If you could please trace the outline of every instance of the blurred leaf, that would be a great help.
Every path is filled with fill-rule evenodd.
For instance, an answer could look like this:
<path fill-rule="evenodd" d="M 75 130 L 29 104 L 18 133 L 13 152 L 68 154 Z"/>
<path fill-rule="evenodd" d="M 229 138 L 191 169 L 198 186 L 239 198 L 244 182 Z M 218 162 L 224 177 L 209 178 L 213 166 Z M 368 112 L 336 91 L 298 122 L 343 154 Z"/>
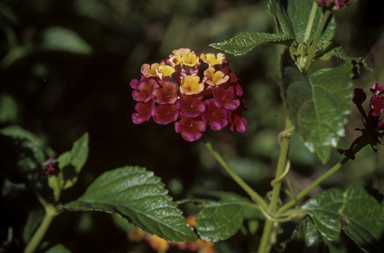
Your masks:
<path fill-rule="evenodd" d="M 242 224 L 244 219 L 244 206 L 249 205 L 249 201 L 241 197 L 237 197 L 233 194 L 229 194 L 226 196 L 222 197 L 219 202 L 213 201 L 209 201 L 205 202 L 203 209 L 199 213 L 196 219 L 195 223 L 195 227 L 201 239 L 208 241 L 215 242 L 229 238 L 237 232 Z"/>
<path fill-rule="evenodd" d="M 268 10 L 275 19 L 277 26 L 277 30 L 279 34 L 284 34 L 288 37 L 292 38 L 296 38 L 296 41 L 298 44 L 302 42 L 302 38 L 306 31 L 307 25 L 313 4 L 313 0 L 295 0 L 289 1 L 275 0 L 271 0 L 268 4 Z M 336 27 L 336 25 L 334 17 L 332 17 L 323 32 L 320 38 L 320 42 L 330 41 L 333 38 Z M 318 8 L 313 24 L 313 25 L 309 39 L 310 43 L 313 39 L 316 31 L 317 25 L 319 22 L 321 14 L 321 8 Z"/>
<path fill-rule="evenodd" d="M 154 234 L 169 241 L 173 240 L 178 242 L 189 241 L 197 241 L 197 236 L 187 224 L 186 219 L 182 216 L 182 212 L 172 200 L 158 177 L 153 176 L 153 172 L 147 171 L 143 168 L 126 166 L 121 168 L 106 172 L 96 179 L 88 188 L 84 195 L 77 200 L 61 207 L 67 210 L 74 211 L 100 211 L 117 214 L 126 219 L 134 225 L 150 234 Z"/>
<path fill-rule="evenodd" d="M 53 27 L 46 29 L 42 36 L 43 44 L 43 48 L 53 50 L 61 50 L 70 52 L 74 53 L 85 54 L 91 54 L 92 50 L 91 46 L 82 39 L 79 35 L 72 31 L 61 27 Z"/>
<path fill-rule="evenodd" d="M 1 96 L 0 94 L 0 122 L 3 123 L 16 123 L 18 114 L 18 108 L 17 104 L 15 100 L 12 96 L 6 94 L 2 94 Z"/>
<path fill-rule="evenodd" d="M 260 33 L 256 33 L 244 32 L 246 33 L 241 33 L 234 37 L 230 39 L 223 42 L 215 43 L 209 45 L 212 47 L 218 49 L 223 50 L 228 53 L 232 54 L 236 56 L 245 54 L 251 50 L 255 47 L 259 45 L 271 43 L 287 44 L 289 45 L 293 38 L 288 37 L 284 34 L 276 34 L 264 33 L 258 32 Z"/>
<path fill-rule="evenodd" d="M 71 253 L 71 251 L 61 244 L 58 244 L 50 248 L 46 251 L 44 252 L 47 253 Z"/>
<path fill-rule="evenodd" d="M 10 126 L 0 130 L 0 166 L 1 168 L 0 173 L 14 183 L 23 183 L 26 179 L 34 181 L 40 176 L 42 176 L 42 164 L 44 163 L 47 156 L 54 156 L 54 152 L 47 146 L 43 140 L 30 132 L 18 126 Z"/>
<path fill-rule="evenodd" d="M 23 235 L 23 240 L 24 242 L 28 242 L 40 223 L 43 218 L 45 213 L 43 208 L 39 208 L 41 209 L 30 210 L 28 216 L 27 221 L 24 228 Z"/>
<path fill-rule="evenodd" d="M 341 227 L 347 235 L 362 247 L 370 252 L 382 252 L 384 245 L 378 240 L 382 240 L 384 233 L 384 207 L 383 196 L 377 194 L 373 195 L 361 186 L 350 186 L 344 193 L 340 190 L 335 188 L 324 191 L 320 193 L 303 204 L 301 208 L 307 211 L 316 225 L 320 233 L 328 239 L 333 240 L 337 240 Z"/>
<path fill-rule="evenodd" d="M 363 67 L 367 70 L 371 70 L 367 64 L 366 63 L 364 58 L 362 57 L 349 57 L 346 53 L 344 49 L 336 42 L 331 41 L 325 44 L 317 57 L 321 60 L 326 61 L 330 59 L 332 57 L 336 57 L 354 65 L 356 69 L 355 73 L 360 73 L 360 68 Z"/>
<path fill-rule="evenodd" d="M 74 143 L 71 151 L 68 151 L 60 155 L 57 159 L 59 166 L 62 171 L 59 175 L 60 179 L 61 188 L 66 189 L 73 186 L 73 185 L 77 180 L 80 172 L 87 159 L 88 155 L 88 142 L 89 140 L 88 133 L 86 133 Z"/>
<path fill-rule="evenodd" d="M 302 222 L 300 226 L 299 230 L 295 230 L 292 235 L 290 240 L 287 243 L 285 248 L 283 252 L 287 253 L 291 252 L 300 253 L 328 253 L 330 248 L 324 243 L 323 238 L 319 233 L 316 227 L 311 220 L 307 216 Z"/>
<path fill-rule="evenodd" d="M 352 84 L 351 79 L 353 75 L 352 70 L 353 66 L 348 63 L 336 68 L 325 68 L 312 73 L 308 80 L 293 64 L 287 51 L 282 56 L 283 93 L 289 112 L 289 116 L 293 123 L 296 129 L 295 131 L 304 139 L 306 147 L 312 152 L 315 152 L 319 159 L 324 163 L 328 161 L 332 148 L 336 147 L 339 138 L 344 135 L 344 126 L 348 121 L 348 115 L 350 111 L 349 105 L 352 94 Z"/>

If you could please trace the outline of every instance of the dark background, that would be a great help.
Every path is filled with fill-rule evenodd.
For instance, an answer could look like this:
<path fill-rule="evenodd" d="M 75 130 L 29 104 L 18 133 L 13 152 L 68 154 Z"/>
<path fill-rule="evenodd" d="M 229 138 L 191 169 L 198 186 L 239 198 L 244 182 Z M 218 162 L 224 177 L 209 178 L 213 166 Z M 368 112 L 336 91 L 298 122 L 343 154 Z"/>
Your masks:
<path fill-rule="evenodd" d="M 90 134 L 90 151 L 88 160 L 76 185 L 65 192 L 61 200 L 66 203 L 80 196 L 94 179 L 105 171 L 128 165 L 138 165 L 152 171 L 161 178 L 176 200 L 183 198 L 198 190 L 224 190 L 244 194 L 216 163 L 200 140 L 190 144 L 174 131 L 174 125 L 161 126 L 151 121 L 136 126 L 131 120 L 135 102 L 131 96 L 130 80 L 139 79 L 141 64 L 158 62 L 168 57 L 172 50 L 184 47 L 190 48 L 197 53 L 220 52 L 207 45 L 222 41 L 243 32 L 275 32 L 274 19 L 266 12 L 267 0 L 252 1 L 156 0 L 141 1 L 123 0 L 69 0 L 63 1 L 41 0 L 0 0 L 0 126 L 19 125 L 44 139 L 58 155 L 70 149 L 73 142 L 85 132 Z M 284 127 L 285 113 L 281 103 L 279 87 L 279 56 L 283 51 L 283 46 L 268 45 L 258 47 L 246 55 L 236 57 L 226 54 L 230 69 L 242 80 L 247 111 L 243 115 L 248 121 L 247 133 L 232 133 L 226 128 L 218 132 L 207 128 L 206 134 L 237 173 L 262 195 L 271 189 L 269 183 L 274 175 L 279 150 L 277 135 Z M 363 71 L 355 86 L 367 89 L 377 81 L 384 83 L 384 16 L 378 0 L 362 0 L 336 13 L 338 27 L 335 38 L 344 47 L 350 56 L 363 56 L 374 71 Z M 128 242 L 125 233 L 108 214 L 63 213 L 54 221 L 46 240 L 63 243 L 75 252 L 142 252 L 150 248 Z M 367 146 L 355 160 L 322 184 L 323 188 L 337 186 L 343 188 L 352 182 L 378 187 L 383 193 L 381 158 Z M 315 156 L 309 153 L 298 136 L 294 136 L 291 149 L 292 171 L 289 177 L 294 192 L 298 192 L 341 158 L 336 151 L 327 166 L 322 165 Z M 347 137 L 341 140 L 338 148 L 346 148 L 358 134 L 352 129 L 363 126 L 357 110 L 351 105 L 351 123 L 346 127 Z M 182 207 L 187 214 L 192 213 L 194 208 Z M 327 63 L 334 67 L 341 62 L 334 60 Z"/>

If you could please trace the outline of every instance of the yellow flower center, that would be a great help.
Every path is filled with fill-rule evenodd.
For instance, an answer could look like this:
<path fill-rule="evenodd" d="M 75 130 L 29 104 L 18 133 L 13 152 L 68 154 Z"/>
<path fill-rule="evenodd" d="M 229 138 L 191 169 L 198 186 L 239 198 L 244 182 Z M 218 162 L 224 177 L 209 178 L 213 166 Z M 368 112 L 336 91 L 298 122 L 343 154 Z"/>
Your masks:
<path fill-rule="evenodd" d="M 180 91 L 182 94 L 189 95 L 197 94 L 204 90 L 204 84 L 202 83 L 200 83 L 200 77 L 198 76 L 185 76 L 185 77 L 181 79 L 181 82 Z"/>
<path fill-rule="evenodd" d="M 175 71 L 173 67 L 168 65 L 163 65 L 165 66 L 158 66 L 160 67 L 156 68 L 156 72 L 158 76 L 160 79 L 161 80 L 166 77 L 171 77 L 171 76 Z"/>
<path fill-rule="evenodd" d="M 216 58 L 215 54 L 210 53 L 206 54 L 203 54 L 202 52 L 201 56 L 200 56 L 203 61 L 211 66 L 218 65 L 222 64 L 225 58 L 225 55 L 221 53 L 218 53 Z"/>
<path fill-rule="evenodd" d="M 174 67 L 180 64 L 181 62 L 181 56 L 177 55 L 170 55 L 170 57 L 169 61 L 173 67 Z"/>
<path fill-rule="evenodd" d="M 207 78 L 207 83 L 212 86 L 217 86 L 226 82 L 229 80 L 229 76 L 227 76 L 221 71 L 216 71 L 215 73 L 215 69 L 212 67 L 210 67 L 204 71 L 204 74 Z"/>
<path fill-rule="evenodd" d="M 190 53 L 188 53 L 182 56 L 182 63 L 185 65 L 192 67 L 198 64 L 199 60 L 199 57 L 194 54 L 196 53 L 192 52 Z"/>

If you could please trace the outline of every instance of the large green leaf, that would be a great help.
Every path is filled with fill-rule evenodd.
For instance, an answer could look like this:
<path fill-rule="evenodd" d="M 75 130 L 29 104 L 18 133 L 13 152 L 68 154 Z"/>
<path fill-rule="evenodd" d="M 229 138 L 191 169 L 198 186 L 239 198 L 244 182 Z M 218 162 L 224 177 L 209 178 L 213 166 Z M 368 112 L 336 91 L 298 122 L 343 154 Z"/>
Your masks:
<path fill-rule="evenodd" d="M 134 225 L 140 228 L 148 233 L 156 235 L 170 241 L 174 240 L 180 242 L 197 240 L 197 236 L 187 224 L 186 219 L 182 216 L 182 212 L 172 200 L 159 177 L 154 176 L 153 172 L 147 171 L 143 168 L 126 166 L 121 168 L 106 172 L 97 178 L 88 188 L 84 194 L 79 199 L 61 207 L 71 211 L 100 211 L 117 214 L 126 219 Z"/>
<path fill-rule="evenodd" d="M 335 188 L 324 191 L 320 193 L 303 204 L 301 208 L 307 211 L 316 225 L 320 233 L 328 239 L 333 240 L 337 240 L 341 227 L 347 235 L 361 246 L 370 252 L 381 252 L 384 247 L 382 243 L 384 232 L 384 204 L 382 195 L 371 195 L 366 189 L 361 186 L 350 186 L 344 193 L 340 190 Z"/>
<path fill-rule="evenodd" d="M 239 198 L 233 195 L 227 195 L 218 202 L 214 201 L 209 201 L 205 202 L 203 209 L 199 213 L 196 219 L 195 223 L 195 227 L 201 239 L 208 241 L 214 242 L 226 239 L 235 234 L 239 229 L 243 222 L 244 218 L 244 207 L 249 205 L 249 201 L 243 198 Z"/>
<path fill-rule="evenodd" d="M 287 243 L 283 253 L 295 252 L 296 253 L 329 253 L 329 247 L 324 243 L 323 238 L 319 233 L 316 227 L 311 220 L 307 216 L 302 222 L 300 226 L 299 230 L 295 230 L 292 235 L 291 238 Z"/>
<path fill-rule="evenodd" d="M 60 184 L 62 189 L 66 189 L 72 186 L 77 181 L 78 175 L 86 161 L 88 156 L 88 142 L 89 140 L 88 133 L 86 133 L 74 143 L 71 151 L 68 151 L 60 155 L 57 159 L 59 166 L 62 171 L 59 175 L 60 179 Z"/>
<path fill-rule="evenodd" d="M 336 147 L 339 138 L 344 135 L 344 125 L 348 122 L 349 105 L 352 94 L 352 84 L 351 79 L 353 75 L 353 65 L 348 63 L 333 69 L 329 68 L 325 68 L 315 72 L 308 79 L 296 68 L 287 51 L 283 54 L 281 63 L 282 67 L 283 85 L 283 95 L 287 106 L 290 119 L 294 122 L 295 132 L 299 133 L 304 140 L 306 146 L 311 152 L 315 152 L 321 161 L 324 163 L 328 161 L 332 148 Z"/>
<path fill-rule="evenodd" d="M 36 181 L 39 177 L 43 175 L 42 170 L 42 165 L 47 157 L 48 156 L 54 156 L 54 152 L 48 147 L 42 139 L 28 131 L 18 126 L 10 126 L 0 130 L 0 173 L 14 183 L 25 183 L 26 180 Z"/>
<path fill-rule="evenodd" d="M 215 43 L 209 45 L 212 47 L 218 49 L 223 50 L 228 53 L 232 54 L 236 56 L 245 54 L 251 50 L 255 47 L 259 45 L 271 43 L 290 44 L 293 38 L 288 37 L 284 34 L 275 34 L 265 33 L 257 32 L 259 33 L 243 32 L 232 38 L 223 42 Z"/>

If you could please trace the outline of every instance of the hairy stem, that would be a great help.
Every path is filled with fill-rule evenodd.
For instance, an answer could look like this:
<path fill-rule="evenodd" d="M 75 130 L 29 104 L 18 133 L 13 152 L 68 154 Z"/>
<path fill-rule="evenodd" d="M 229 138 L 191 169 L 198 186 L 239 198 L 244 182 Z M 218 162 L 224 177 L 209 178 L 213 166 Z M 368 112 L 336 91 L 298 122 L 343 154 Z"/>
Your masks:
<path fill-rule="evenodd" d="M 260 207 L 261 208 L 265 210 L 267 209 L 267 204 L 261 196 L 256 192 L 246 183 L 230 168 L 218 152 L 214 149 L 212 145 L 205 136 L 204 134 L 203 136 L 203 141 L 206 146 L 215 158 L 220 164 L 227 172 L 240 187 L 250 196 L 252 200 L 256 202 Z"/>
<path fill-rule="evenodd" d="M 320 21 L 317 28 L 314 39 L 310 47 L 309 51 L 304 68 L 302 71 L 302 75 L 306 75 L 311 64 L 313 58 L 315 54 L 315 51 L 321 35 L 325 26 L 329 16 L 330 16 L 331 12 L 330 10 L 323 10 L 322 14 L 320 18 Z"/>
<path fill-rule="evenodd" d="M 317 9 L 318 8 L 318 4 L 315 2 L 313 2 L 313 4 L 309 18 L 303 42 L 307 43 L 308 45 L 310 36 L 312 30 L 313 22 L 315 18 Z"/>
<path fill-rule="evenodd" d="M 290 141 L 290 134 L 288 135 L 282 136 L 283 138 L 281 145 L 281 147 L 275 179 L 280 179 L 282 174 L 283 174 L 286 167 L 288 156 Z M 273 243 L 272 232 L 274 221 L 266 219 L 263 232 L 258 251 L 259 253 L 263 253 L 268 252 Z M 272 195 L 268 209 L 268 213 L 274 214 L 277 210 L 282 181 L 280 180 L 276 180 L 273 186 Z M 288 118 L 285 127 L 285 132 L 289 132 L 292 128 L 292 123 Z"/>

